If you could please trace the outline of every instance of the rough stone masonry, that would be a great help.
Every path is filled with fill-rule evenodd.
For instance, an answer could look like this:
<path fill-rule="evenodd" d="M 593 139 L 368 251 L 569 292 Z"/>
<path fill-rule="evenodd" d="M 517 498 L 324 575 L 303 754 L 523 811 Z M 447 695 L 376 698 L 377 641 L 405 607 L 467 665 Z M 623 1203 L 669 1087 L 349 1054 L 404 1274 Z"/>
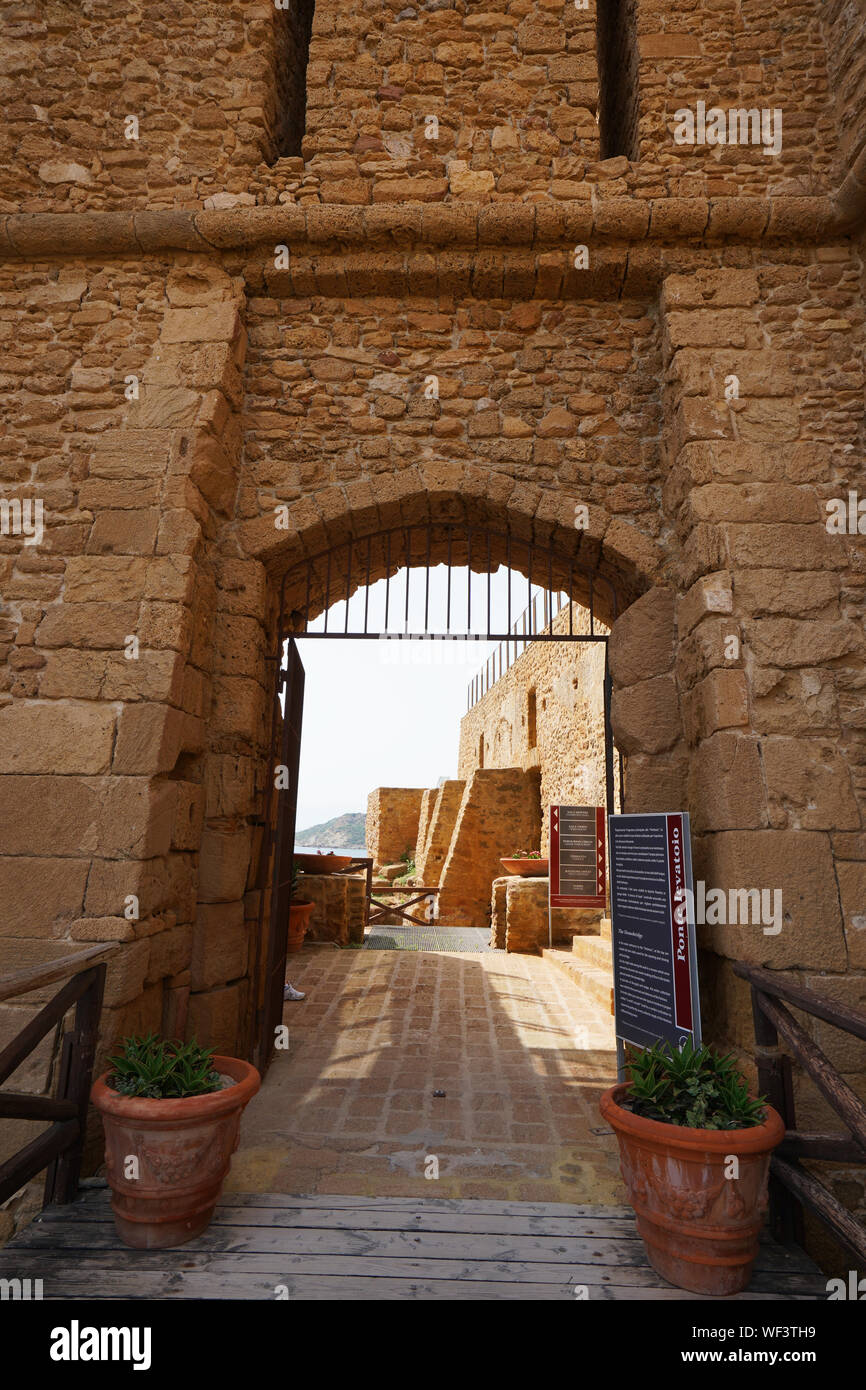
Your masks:
<path fill-rule="evenodd" d="M 254 1044 L 263 831 L 281 582 L 288 613 L 302 608 L 304 559 L 371 536 L 374 579 L 403 562 L 376 540 L 385 529 L 425 520 L 489 528 L 492 565 L 504 561 L 501 534 L 546 544 L 615 585 L 619 615 L 611 625 L 614 736 L 624 761 L 625 810 L 686 808 L 692 816 L 696 876 L 715 886 L 783 889 L 783 931 L 707 926 L 701 944 L 707 1035 L 748 1055 L 754 1043 L 747 996 L 730 962 L 760 961 L 861 1008 L 866 994 L 865 528 L 830 534 L 824 520 L 832 499 L 864 496 L 864 225 L 866 221 L 866 48 L 861 0 L 729 0 L 722 6 L 634 0 L 504 0 L 485 9 L 469 0 L 304 0 L 288 12 L 265 0 L 133 5 L 120 21 L 111 0 L 3 0 L 0 48 L 6 114 L 0 141 L 0 385 L 0 944 L 5 971 L 113 940 L 101 1047 L 134 1029 L 185 1030 L 223 1050 L 247 1054 Z M 755 143 L 677 143 L 675 127 L 700 102 L 726 110 L 783 111 L 783 142 L 773 158 Z M 864 1048 L 813 1023 L 815 1036 L 861 1096 L 866 1093 Z M 813 1087 L 796 1082 L 802 1127 L 830 1123 Z M 849 1205 L 866 1211 L 861 1170 L 827 1175 Z M 45 533 L 35 545 L 13 503 L 42 501 Z M 4 1036 L 21 1026 L 22 1005 L 0 1011 Z"/>

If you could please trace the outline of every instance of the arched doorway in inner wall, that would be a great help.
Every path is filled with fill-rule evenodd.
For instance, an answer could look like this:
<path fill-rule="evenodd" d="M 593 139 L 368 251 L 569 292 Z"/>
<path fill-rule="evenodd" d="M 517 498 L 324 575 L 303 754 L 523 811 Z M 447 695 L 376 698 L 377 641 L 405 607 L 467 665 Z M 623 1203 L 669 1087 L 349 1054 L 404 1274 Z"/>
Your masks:
<path fill-rule="evenodd" d="M 610 723 L 611 685 L 607 660 L 608 627 L 596 610 L 615 617 L 618 606 L 616 587 L 597 567 L 590 569 L 577 553 L 564 554 L 535 539 L 466 525 L 426 523 L 393 528 L 333 546 L 292 566 L 281 579 L 277 648 L 282 655 L 272 710 L 270 753 L 257 866 L 258 910 L 254 979 L 258 981 L 257 1064 L 265 1067 L 281 1016 L 286 934 L 294 848 L 304 676 L 299 649 L 316 640 L 376 643 L 385 658 L 395 651 L 386 642 L 495 643 L 486 668 L 469 687 L 469 708 L 509 671 L 520 650 L 543 648 L 552 665 L 577 670 L 577 652 L 587 659 L 579 667 L 595 686 L 588 740 L 600 745 L 593 749 L 593 802 L 618 810 L 622 796 L 621 772 Z M 443 868 L 434 916 L 454 926 L 478 924 L 489 914 L 492 880 L 503 873 L 495 854 L 478 854 L 498 820 L 522 841 L 547 841 L 546 807 L 551 800 L 550 767 L 529 769 L 520 758 L 504 756 L 497 736 L 486 776 L 467 783 L 457 832 Z M 339 695 L 328 691 L 335 728 L 345 718 Z M 473 758 L 461 752 L 461 776 L 474 772 Z M 562 770 L 553 780 L 559 792 L 564 786 Z"/>

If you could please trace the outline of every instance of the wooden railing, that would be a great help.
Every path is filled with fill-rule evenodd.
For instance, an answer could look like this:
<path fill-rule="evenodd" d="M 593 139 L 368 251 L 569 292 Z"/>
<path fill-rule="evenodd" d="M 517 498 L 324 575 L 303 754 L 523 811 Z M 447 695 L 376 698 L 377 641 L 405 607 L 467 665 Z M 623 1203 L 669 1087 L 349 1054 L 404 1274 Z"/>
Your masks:
<path fill-rule="evenodd" d="M 760 1091 L 781 1115 L 786 1125 L 786 1137 L 771 1161 L 770 1196 L 770 1221 L 777 1238 L 803 1243 L 803 1206 L 807 1206 L 841 1243 L 859 1259 L 866 1262 L 866 1229 L 813 1174 L 802 1167 L 800 1160 L 820 1160 L 851 1165 L 866 1165 L 866 1106 L 781 1001 L 866 1042 L 866 1016 L 794 983 L 783 974 L 737 962 L 733 971 L 751 985 Z M 791 1057 L 780 1048 L 780 1036 L 849 1130 L 849 1134 L 807 1133 L 797 1129 L 791 1074 Z"/>
<path fill-rule="evenodd" d="M 364 926 L 365 932 L 370 923 L 371 911 L 372 882 L 373 858 L 360 856 L 352 859 L 351 864 L 344 869 L 337 872 L 346 876 L 357 874 L 360 869 L 365 873 L 365 893 Z M 339 849 L 334 852 L 339 853 Z"/>
<path fill-rule="evenodd" d="M 0 1054 L 0 1087 L 31 1053 L 52 1028 L 56 1027 L 74 1004 L 74 1027 L 63 1035 L 55 1096 L 0 1091 L 0 1119 L 22 1119 L 51 1122 L 50 1127 L 0 1165 L 0 1204 L 47 1167 L 43 1204 L 71 1202 L 78 1185 L 106 969 L 103 957 L 117 948 L 117 943 L 107 943 L 80 951 L 59 961 L 0 977 L 0 1003 L 64 979 L 68 981 L 9 1043 Z"/>

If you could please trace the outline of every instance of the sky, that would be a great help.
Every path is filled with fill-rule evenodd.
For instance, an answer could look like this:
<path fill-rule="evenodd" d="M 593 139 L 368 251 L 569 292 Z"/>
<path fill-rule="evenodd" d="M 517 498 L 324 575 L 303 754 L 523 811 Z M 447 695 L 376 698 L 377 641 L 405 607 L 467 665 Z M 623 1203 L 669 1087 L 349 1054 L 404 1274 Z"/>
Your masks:
<path fill-rule="evenodd" d="M 298 832 L 344 813 L 365 811 L 368 793 L 377 786 L 434 787 L 442 777 L 456 777 L 460 719 L 467 709 L 467 687 L 498 644 L 485 641 L 397 641 L 396 634 L 406 630 L 406 570 L 390 580 L 387 629 L 395 638 L 372 640 L 297 638 L 297 645 L 306 672 L 297 817 Z M 425 601 L 428 606 L 428 630 L 447 631 L 447 571 L 442 566 L 432 570 L 427 598 L 423 569 L 410 571 L 408 631 L 425 631 Z M 467 631 L 467 570 L 452 570 L 451 631 Z M 502 568 L 490 581 L 495 631 L 507 631 L 508 572 Z M 471 631 L 486 630 L 487 577 L 472 575 Z M 369 630 L 384 630 L 385 581 L 371 586 L 368 616 Z M 525 608 L 528 596 L 526 581 L 516 574 L 512 579 L 512 623 Z M 361 590 L 350 599 L 349 631 L 364 629 L 364 596 Z M 343 632 L 347 606 L 342 602 L 329 609 L 328 629 Z M 321 618 L 311 628 L 324 630 Z"/>

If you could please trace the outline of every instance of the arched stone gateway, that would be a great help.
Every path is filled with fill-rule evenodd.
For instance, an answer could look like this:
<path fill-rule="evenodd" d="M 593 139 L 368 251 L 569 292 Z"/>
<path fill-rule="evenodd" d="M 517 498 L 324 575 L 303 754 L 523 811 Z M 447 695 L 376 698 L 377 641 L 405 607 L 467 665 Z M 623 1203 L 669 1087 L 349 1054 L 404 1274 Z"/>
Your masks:
<path fill-rule="evenodd" d="M 775 162 L 759 147 L 718 150 L 673 140 L 674 109 L 697 107 L 721 51 L 715 30 L 762 21 L 765 6 L 700 7 L 675 31 L 638 0 L 623 48 L 597 49 L 593 11 L 512 16 L 515 77 L 490 15 L 458 46 L 438 32 L 454 18 L 430 9 L 406 38 L 393 4 L 376 11 L 384 56 L 372 57 L 340 0 L 315 5 L 307 78 L 307 131 L 281 129 L 278 94 L 307 58 L 274 7 L 231 2 L 220 42 L 193 6 L 183 6 L 183 42 L 202 71 L 201 102 L 175 72 L 160 86 L 168 20 L 147 18 L 149 48 L 130 86 L 149 85 L 155 118 L 137 143 L 97 113 L 105 145 L 97 157 L 68 113 L 75 91 L 92 101 L 80 61 L 67 70 L 36 19 L 15 34 L 13 127 L 26 123 L 0 219 L 4 410 L 0 452 L 0 969 L 20 968 L 109 938 L 122 943 L 109 971 L 102 1045 L 131 1030 L 183 1028 L 228 1051 L 250 1048 L 257 871 L 281 583 L 309 558 L 403 525 L 470 526 L 544 546 L 611 582 L 619 603 L 610 639 L 613 732 L 625 763 L 625 809 L 690 811 L 696 876 L 708 890 L 781 892 L 779 921 L 700 927 L 706 1035 L 749 1053 L 754 1041 L 746 994 L 729 962 L 761 961 L 862 1008 L 866 984 L 866 718 L 863 230 L 866 206 L 862 48 L 845 4 L 790 3 L 773 107 L 801 88 L 800 125 Z M 70 22 L 69 42 L 115 59 L 128 38 L 96 11 Z M 859 1093 L 866 1093 L 863 1055 L 820 1034 L 820 1041 Z M 754 106 L 754 68 L 730 63 L 731 105 Z M 441 149 L 422 132 L 432 93 L 440 98 Z M 599 160 L 598 99 L 606 110 L 604 137 L 632 155 Z M 243 57 L 230 92 L 222 43 Z M 801 1118 L 824 1123 L 810 1097 Z M 481 84 L 484 61 L 503 67 Z"/>

